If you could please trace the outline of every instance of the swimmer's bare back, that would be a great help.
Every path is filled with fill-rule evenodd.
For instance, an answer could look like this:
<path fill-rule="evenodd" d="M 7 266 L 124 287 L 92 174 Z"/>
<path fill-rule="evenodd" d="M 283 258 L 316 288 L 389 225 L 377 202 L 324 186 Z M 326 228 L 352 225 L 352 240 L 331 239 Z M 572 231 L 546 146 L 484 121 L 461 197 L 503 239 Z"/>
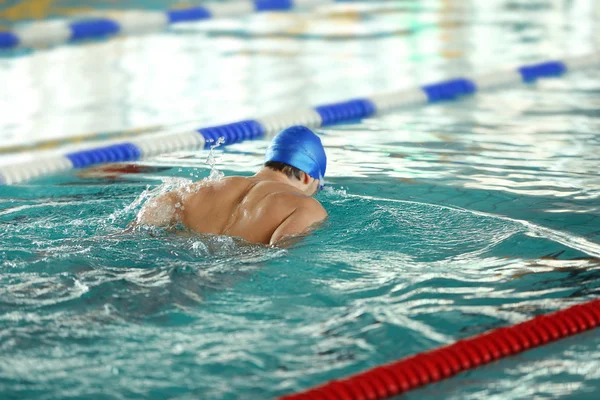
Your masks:
<path fill-rule="evenodd" d="M 254 177 L 229 177 L 216 182 L 197 182 L 186 188 L 170 192 L 149 200 L 138 215 L 136 223 L 160 226 L 169 226 L 180 223 L 196 232 L 240 237 L 250 242 L 277 245 L 288 237 L 306 233 L 317 224 L 327 218 L 327 213 L 319 202 L 291 185 L 282 182 L 261 180 Z"/>

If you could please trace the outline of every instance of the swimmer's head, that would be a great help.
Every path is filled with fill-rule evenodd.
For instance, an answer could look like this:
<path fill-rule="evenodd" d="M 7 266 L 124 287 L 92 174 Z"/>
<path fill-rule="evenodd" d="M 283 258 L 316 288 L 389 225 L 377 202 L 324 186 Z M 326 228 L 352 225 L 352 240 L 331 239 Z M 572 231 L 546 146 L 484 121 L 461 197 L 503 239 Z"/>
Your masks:
<path fill-rule="evenodd" d="M 327 160 L 324 148 L 319 137 L 309 129 L 303 126 L 293 126 L 280 132 L 272 141 L 265 155 L 265 166 L 284 172 L 288 177 L 300 180 L 303 185 L 302 189 L 309 194 L 314 194 L 317 190 L 323 188 Z M 292 167 L 284 171 L 280 164 Z M 294 170 L 304 173 L 304 175 L 300 174 Z"/>

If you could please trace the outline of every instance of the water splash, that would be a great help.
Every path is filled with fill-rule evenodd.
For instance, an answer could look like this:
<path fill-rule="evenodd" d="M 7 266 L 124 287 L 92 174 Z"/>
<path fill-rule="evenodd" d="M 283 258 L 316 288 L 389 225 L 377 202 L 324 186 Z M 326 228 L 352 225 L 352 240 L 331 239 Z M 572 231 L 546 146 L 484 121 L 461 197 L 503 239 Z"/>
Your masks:
<path fill-rule="evenodd" d="M 179 211 L 183 211 L 186 198 L 198 192 L 201 188 L 210 183 L 217 182 L 224 178 L 224 173 L 216 167 L 217 161 L 215 154 L 215 150 L 226 141 L 224 137 L 220 137 L 211 147 L 205 163 L 210 167 L 210 172 L 209 176 L 196 182 L 186 178 L 164 178 L 162 184 L 152 189 L 148 187 L 130 204 L 122 210 L 116 212 L 111 215 L 113 222 L 117 218 L 128 214 L 133 210 L 140 208 L 135 219 L 135 225 L 146 224 L 141 222 L 150 217 L 150 220 L 161 226 L 177 224 L 181 223 Z M 160 200 L 160 196 L 168 195 L 166 194 L 171 193 L 177 198 L 175 203 Z"/>
<path fill-rule="evenodd" d="M 188 187 L 192 183 L 191 179 L 175 177 L 162 178 L 162 183 L 158 186 L 154 188 L 148 185 L 145 190 L 143 190 L 133 202 L 123 208 L 115 211 L 109 215 L 108 220 L 111 224 L 121 222 L 125 219 L 130 219 L 132 213 L 140 210 L 144 205 L 162 195 L 175 190 L 180 190 Z"/>
<path fill-rule="evenodd" d="M 210 166 L 211 170 L 208 178 L 206 179 L 210 182 L 215 182 L 220 180 L 224 177 L 224 173 L 216 168 L 216 163 L 217 159 L 215 156 L 215 152 L 214 150 L 224 143 L 226 138 L 221 137 L 212 145 L 211 145 L 209 153 L 207 157 L 206 163 Z"/>

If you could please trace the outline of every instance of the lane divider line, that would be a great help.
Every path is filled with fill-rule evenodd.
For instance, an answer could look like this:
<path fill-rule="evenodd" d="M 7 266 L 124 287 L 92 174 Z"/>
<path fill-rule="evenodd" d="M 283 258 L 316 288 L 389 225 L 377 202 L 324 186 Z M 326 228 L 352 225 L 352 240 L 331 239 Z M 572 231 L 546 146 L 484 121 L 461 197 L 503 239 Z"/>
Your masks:
<path fill-rule="evenodd" d="M 541 315 L 527 321 L 507 327 L 500 328 L 478 335 L 429 351 L 421 353 L 356 374 L 340 380 L 333 380 L 323 385 L 300 393 L 283 396 L 278 400 L 379 400 L 391 398 L 420 387 L 447 379 L 459 373 L 470 370 L 503 358 L 545 345 L 551 342 L 593 329 L 600 325 L 600 300 L 597 299 L 549 314 Z"/>
<path fill-rule="evenodd" d="M 200 128 L 194 131 L 189 131 L 139 136 L 126 142 L 45 157 L 16 165 L 0 167 L 0 184 L 14 184 L 45 175 L 104 163 L 133 161 L 169 152 L 202 148 L 210 148 L 218 139 L 223 138 L 225 146 L 245 141 L 269 137 L 290 126 L 301 124 L 313 129 L 343 123 L 347 123 L 383 114 L 403 107 L 442 102 L 472 95 L 476 92 L 514 84 L 518 82 L 529 84 L 543 78 L 559 76 L 570 70 L 596 66 L 600 64 L 600 52 L 569 58 L 562 61 L 549 61 L 523 66 L 513 70 L 501 70 L 484 74 L 470 78 L 459 77 L 419 87 L 377 94 L 309 108 L 286 111 L 255 119 L 244 120 L 223 125 Z"/>
<path fill-rule="evenodd" d="M 135 10 L 125 11 L 116 16 L 110 15 L 98 17 L 80 17 L 74 20 L 51 20 L 30 23 L 16 28 L 10 31 L 0 31 L 0 49 L 29 48 L 52 46 L 86 40 L 107 38 L 118 35 L 132 35 L 163 31 L 170 26 L 177 24 L 201 21 L 218 18 L 249 15 L 254 13 L 291 11 L 297 9 L 314 7 L 333 3 L 340 0 L 244 0 L 226 3 L 210 3 L 200 6 L 162 11 L 151 11 Z"/>

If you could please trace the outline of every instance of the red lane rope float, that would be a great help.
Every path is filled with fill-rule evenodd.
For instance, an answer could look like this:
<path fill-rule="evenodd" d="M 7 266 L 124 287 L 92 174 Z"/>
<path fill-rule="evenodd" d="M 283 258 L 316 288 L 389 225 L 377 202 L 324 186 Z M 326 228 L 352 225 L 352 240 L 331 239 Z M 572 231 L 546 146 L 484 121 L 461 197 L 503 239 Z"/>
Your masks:
<path fill-rule="evenodd" d="M 278 400 L 379 400 L 389 398 L 422 386 L 451 377 L 460 372 L 476 368 L 481 365 L 543 345 L 600 326 L 600 321 L 600 298 L 556 312 L 538 316 L 530 320 L 511 326 L 497 329 L 430 351 L 414 355 L 392 363 L 386 364 L 341 380 L 334 380 L 305 392 L 283 396 Z"/>

